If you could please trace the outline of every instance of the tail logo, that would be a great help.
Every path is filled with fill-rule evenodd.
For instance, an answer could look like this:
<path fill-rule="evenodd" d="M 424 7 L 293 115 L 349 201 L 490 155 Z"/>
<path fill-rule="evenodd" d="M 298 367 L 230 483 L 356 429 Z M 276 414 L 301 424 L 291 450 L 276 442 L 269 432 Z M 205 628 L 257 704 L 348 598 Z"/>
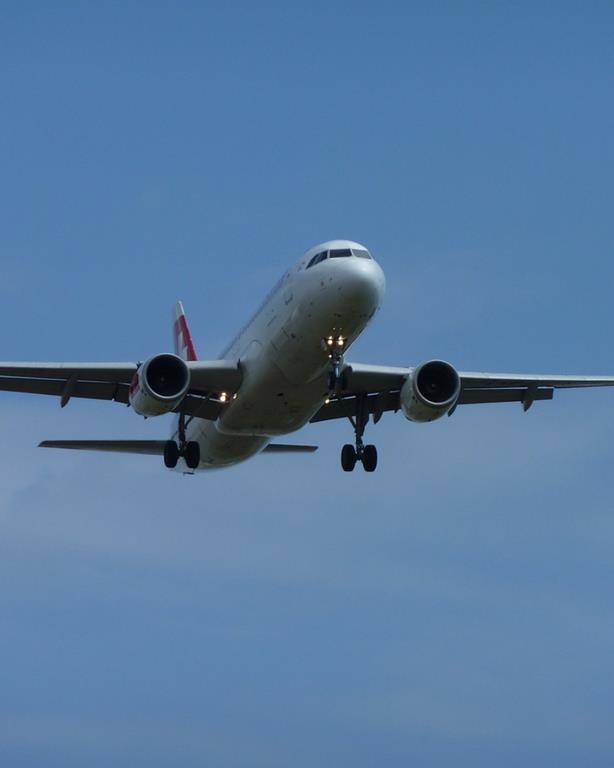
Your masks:
<path fill-rule="evenodd" d="M 175 352 L 178 356 L 187 361 L 196 361 L 198 358 L 190 330 L 183 312 L 179 312 L 174 323 L 174 332 Z"/>

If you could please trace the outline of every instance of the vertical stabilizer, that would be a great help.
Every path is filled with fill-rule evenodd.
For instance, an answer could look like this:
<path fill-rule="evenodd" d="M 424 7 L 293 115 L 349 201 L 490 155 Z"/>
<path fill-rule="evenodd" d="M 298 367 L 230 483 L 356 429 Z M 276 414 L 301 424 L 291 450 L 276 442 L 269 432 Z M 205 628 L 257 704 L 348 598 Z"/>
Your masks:
<path fill-rule="evenodd" d="M 179 300 L 175 306 L 173 316 L 174 324 L 173 328 L 175 352 L 178 356 L 187 361 L 196 361 L 198 358 L 189 327 L 182 302 Z"/>

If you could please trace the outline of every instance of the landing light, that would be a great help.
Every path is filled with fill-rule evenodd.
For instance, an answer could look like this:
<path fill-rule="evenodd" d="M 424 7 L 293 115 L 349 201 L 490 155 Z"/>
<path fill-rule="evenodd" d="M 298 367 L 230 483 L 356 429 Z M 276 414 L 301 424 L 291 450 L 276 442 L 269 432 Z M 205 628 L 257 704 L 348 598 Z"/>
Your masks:
<path fill-rule="evenodd" d="M 219 398 L 220 402 L 225 403 L 227 400 L 227 394 L 226 392 L 222 392 Z"/>
<path fill-rule="evenodd" d="M 327 338 L 327 343 L 329 346 L 333 346 L 334 342 L 334 340 L 332 336 L 331 336 Z"/>
<path fill-rule="evenodd" d="M 340 348 L 341 347 L 345 344 L 343 337 L 341 336 L 339 336 L 337 340 L 337 344 Z"/>

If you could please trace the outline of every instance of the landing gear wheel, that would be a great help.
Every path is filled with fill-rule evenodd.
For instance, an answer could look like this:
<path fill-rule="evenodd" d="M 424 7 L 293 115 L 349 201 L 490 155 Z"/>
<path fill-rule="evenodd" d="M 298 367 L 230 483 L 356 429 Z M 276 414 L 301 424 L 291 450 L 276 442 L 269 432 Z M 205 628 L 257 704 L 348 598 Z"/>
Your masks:
<path fill-rule="evenodd" d="M 170 440 L 166 442 L 164 449 L 164 463 L 167 468 L 172 469 L 176 467 L 177 465 L 180 453 L 179 452 L 179 448 L 177 444 L 174 440 Z"/>
<path fill-rule="evenodd" d="M 363 438 L 366 426 L 370 418 L 369 404 L 366 395 L 364 395 L 356 398 L 356 410 L 354 416 L 347 415 L 354 429 L 355 435 L 355 446 L 347 444 L 342 448 L 341 461 L 342 467 L 344 471 L 352 471 L 357 461 L 362 462 L 365 472 L 374 472 L 377 466 L 378 461 L 377 450 L 375 446 L 370 444 L 365 446 L 363 443 Z M 375 418 L 375 424 L 380 419 Z"/>
<path fill-rule="evenodd" d="M 362 457 L 363 468 L 367 472 L 372 472 L 376 470 L 378 457 L 377 454 L 377 450 L 375 446 L 371 444 L 364 446 Z"/>
<path fill-rule="evenodd" d="M 349 472 L 353 471 L 355 467 L 357 460 L 357 456 L 355 448 L 351 444 L 347 444 L 343 446 L 341 454 L 341 464 L 344 471 Z"/>
<path fill-rule="evenodd" d="M 184 456 L 186 464 L 190 469 L 195 469 L 199 466 L 200 460 L 200 447 L 198 442 L 194 441 L 191 441 L 186 444 L 184 452 Z"/>

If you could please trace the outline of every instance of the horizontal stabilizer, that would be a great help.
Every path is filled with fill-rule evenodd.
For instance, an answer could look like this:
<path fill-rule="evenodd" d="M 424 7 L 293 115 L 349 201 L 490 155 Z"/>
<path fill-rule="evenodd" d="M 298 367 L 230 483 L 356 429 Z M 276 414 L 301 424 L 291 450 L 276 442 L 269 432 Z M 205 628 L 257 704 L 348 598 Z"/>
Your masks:
<path fill-rule="evenodd" d="M 282 444 L 268 444 L 264 450 L 264 452 L 273 453 L 311 453 L 318 450 L 318 446 L 308 445 Z"/>
<path fill-rule="evenodd" d="M 48 440 L 40 443 L 38 447 L 49 448 L 55 448 L 75 450 L 101 451 L 133 454 L 154 455 L 163 455 L 166 441 L 140 440 Z"/>
<path fill-rule="evenodd" d="M 38 447 L 75 450 L 98 451 L 133 454 L 152 455 L 163 455 L 165 446 L 167 441 L 143 440 L 47 440 L 40 443 Z M 285 444 L 269 444 L 263 451 L 271 453 L 311 453 L 317 450 L 318 446 Z"/>

